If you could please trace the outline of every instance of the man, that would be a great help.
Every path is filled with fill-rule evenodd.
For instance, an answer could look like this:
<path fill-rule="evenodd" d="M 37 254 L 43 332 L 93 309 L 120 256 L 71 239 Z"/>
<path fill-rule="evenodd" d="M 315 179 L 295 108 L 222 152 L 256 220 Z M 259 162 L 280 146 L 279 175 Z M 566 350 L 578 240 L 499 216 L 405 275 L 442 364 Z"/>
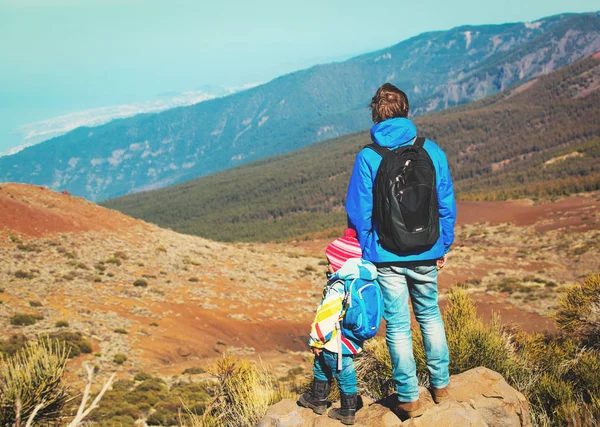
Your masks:
<path fill-rule="evenodd" d="M 430 377 L 431 393 L 436 403 L 449 399 L 449 355 L 443 323 L 438 306 L 437 271 L 444 267 L 450 247 L 453 242 L 456 207 L 452 181 L 445 153 L 433 142 L 426 139 L 423 147 L 431 159 L 435 168 L 439 221 L 439 237 L 433 245 L 424 249 L 407 253 L 391 252 L 382 247 L 378 234 L 378 226 L 373 219 L 373 191 L 375 179 L 382 157 L 373 150 L 365 148 L 357 154 L 347 194 L 346 208 L 350 226 L 356 229 L 364 258 L 377 266 L 379 281 L 385 302 L 386 340 L 391 357 L 394 379 L 398 394 L 398 402 L 393 411 L 401 418 L 422 416 L 412 344 L 408 298 L 412 301 L 413 311 L 421 329 Z M 405 93 L 387 82 L 378 89 L 370 105 L 374 125 L 371 130 L 371 138 L 375 143 L 393 150 L 414 143 L 417 136 L 416 126 L 408 119 L 409 103 Z"/>

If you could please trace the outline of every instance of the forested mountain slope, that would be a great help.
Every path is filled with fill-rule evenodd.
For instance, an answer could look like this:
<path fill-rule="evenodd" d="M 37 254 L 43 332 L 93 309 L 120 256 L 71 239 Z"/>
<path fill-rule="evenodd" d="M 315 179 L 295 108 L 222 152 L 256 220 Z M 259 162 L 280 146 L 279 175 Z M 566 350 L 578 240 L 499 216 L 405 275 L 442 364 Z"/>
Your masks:
<path fill-rule="evenodd" d="M 378 86 L 388 80 L 408 92 L 414 114 L 433 111 L 479 99 L 577 60 L 600 49 L 600 19 L 592 13 L 549 17 L 530 23 L 459 27 L 451 30 L 425 33 L 385 49 L 338 63 L 317 66 L 280 77 L 268 83 L 233 95 L 159 113 L 141 115 L 92 128 L 80 128 L 11 156 L 0 158 L 0 181 L 12 181 L 44 185 L 56 190 L 66 189 L 73 194 L 93 200 L 101 200 L 138 191 L 163 187 L 262 158 L 288 152 L 317 142 L 367 128 L 370 120 L 366 105 Z"/>
<path fill-rule="evenodd" d="M 415 120 L 421 134 L 435 140 L 447 153 L 459 198 L 498 199 L 523 196 L 540 197 L 600 189 L 600 55 L 596 54 L 529 83 L 474 103 L 421 117 Z M 286 238 L 345 224 L 344 202 L 346 190 L 354 158 L 359 149 L 370 142 L 368 132 L 365 131 L 320 143 L 295 152 L 263 160 L 164 189 L 141 193 L 107 201 L 103 205 L 175 230 L 222 240 L 265 240 Z"/>

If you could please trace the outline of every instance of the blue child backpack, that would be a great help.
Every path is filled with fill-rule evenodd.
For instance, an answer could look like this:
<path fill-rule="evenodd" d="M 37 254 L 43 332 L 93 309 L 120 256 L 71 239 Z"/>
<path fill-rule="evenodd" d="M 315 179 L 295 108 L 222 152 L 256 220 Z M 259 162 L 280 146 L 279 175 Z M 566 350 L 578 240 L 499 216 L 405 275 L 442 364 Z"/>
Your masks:
<path fill-rule="evenodd" d="M 344 293 L 342 313 L 336 327 L 341 332 L 338 336 L 338 370 L 342 370 L 342 336 L 362 346 L 362 342 L 375 336 L 379 328 L 383 314 L 384 304 L 379 284 L 376 282 L 377 270 L 373 264 L 360 258 L 352 258 L 347 260 L 339 270 L 333 274 L 330 280 L 342 280 L 344 284 Z"/>
<path fill-rule="evenodd" d="M 340 323 L 342 335 L 355 341 L 363 341 L 374 337 L 379 328 L 383 314 L 383 298 L 379 285 L 376 281 L 377 275 L 377 268 L 371 263 L 359 258 L 354 258 L 348 260 L 334 275 L 336 279 L 343 280 L 345 293 L 343 303 L 342 318 Z"/>
<path fill-rule="evenodd" d="M 360 341 L 367 340 L 375 336 L 379 328 L 383 314 L 383 297 L 378 283 L 374 280 L 367 280 L 358 278 L 353 280 L 345 280 L 345 289 L 346 293 L 344 301 L 345 313 L 342 322 L 342 333 L 345 337 Z"/>

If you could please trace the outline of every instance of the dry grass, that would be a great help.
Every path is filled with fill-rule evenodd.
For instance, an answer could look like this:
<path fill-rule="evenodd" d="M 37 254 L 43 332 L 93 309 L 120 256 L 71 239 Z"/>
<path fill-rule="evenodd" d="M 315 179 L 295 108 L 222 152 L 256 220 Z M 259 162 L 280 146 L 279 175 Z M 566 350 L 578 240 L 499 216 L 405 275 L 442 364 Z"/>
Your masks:
<path fill-rule="evenodd" d="M 182 425 L 193 427 L 248 427 L 255 426 L 265 414 L 270 406 L 283 398 L 292 397 L 290 393 L 283 389 L 274 379 L 265 366 L 260 365 L 256 366 L 245 360 L 236 359 L 226 355 L 214 365 L 213 372 L 218 378 L 220 383 L 220 388 L 213 400 L 206 408 L 205 413 L 201 416 L 188 411 L 185 417 L 181 417 Z"/>

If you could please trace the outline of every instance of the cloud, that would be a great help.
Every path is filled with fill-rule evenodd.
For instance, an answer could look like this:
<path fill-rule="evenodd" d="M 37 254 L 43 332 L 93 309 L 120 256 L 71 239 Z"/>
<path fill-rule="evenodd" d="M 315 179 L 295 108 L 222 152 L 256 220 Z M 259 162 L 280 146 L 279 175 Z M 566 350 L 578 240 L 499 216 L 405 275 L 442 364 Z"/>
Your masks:
<path fill-rule="evenodd" d="M 44 141 L 64 134 L 76 128 L 83 126 L 98 126 L 109 122 L 114 119 L 125 118 L 144 113 L 154 113 L 181 106 L 188 106 L 219 97 L 228 95 L 259 85 L 257 84 L 247 84 L 240 87 L 228 88 L 212 87 L 208 90 L 192 91 L 166 94 L 153 100 L 135 103 L 91 109 L 75 112 L 21 126 L 18 131 L 24 136 L 21 145 L 11 148 L 0 156 L 4 156 L 14 154 L 28 147 Z"/>

